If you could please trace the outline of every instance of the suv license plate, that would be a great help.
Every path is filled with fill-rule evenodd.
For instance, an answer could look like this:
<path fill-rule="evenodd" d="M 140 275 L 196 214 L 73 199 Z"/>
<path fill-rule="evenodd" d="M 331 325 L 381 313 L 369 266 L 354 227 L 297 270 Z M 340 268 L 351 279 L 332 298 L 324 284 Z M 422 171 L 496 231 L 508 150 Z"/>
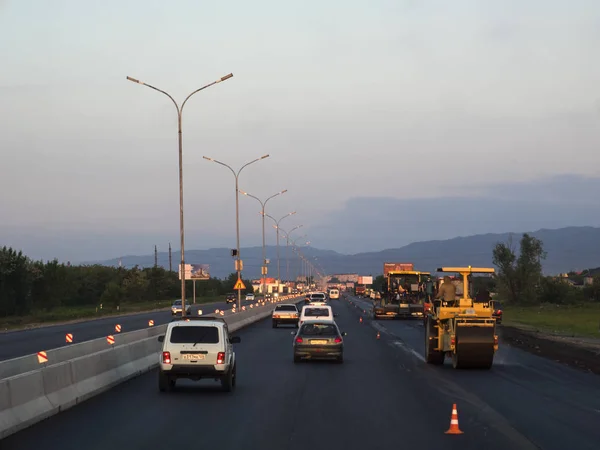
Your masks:
<path fill-rule="evenodd" d="M 203 360 L 205 359 L 205 355 L 201 354 L 183 354 L 182 357 L 182 359 L 187 360 Z"/>

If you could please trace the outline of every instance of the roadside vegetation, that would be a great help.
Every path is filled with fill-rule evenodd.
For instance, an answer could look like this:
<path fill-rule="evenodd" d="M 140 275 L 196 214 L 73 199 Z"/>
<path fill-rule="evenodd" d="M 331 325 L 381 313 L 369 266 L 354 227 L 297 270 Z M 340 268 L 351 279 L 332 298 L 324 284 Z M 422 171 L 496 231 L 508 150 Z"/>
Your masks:
<path fill-rule="evenodd" d="M 495 279 L 495 290 L 499 299 L 503 300 L 504 320 L 505 325 L 522 326 L 559 335 L 600 337 L 599 327 L 600 321 L 600 275 L 587 271 L 579 273 L 572 272 L 555 276 L 542 276 L 542 261 L 547 257 L 543 247 L 543 242 L 525 233 L 521 239 L 518 253 L 512 242 L 498 243 L 493 250 L 493 261 L 499 270 Z"/>
<path fill-rule="evenodd" d="M 8 329 L 35 323 L 55 322 L 98 317 L 107 315 L 146 311 L 170 307 L 172 301 L 181 297 L 181 285 L 177 272 L 168 271 L 161 267 L 143 268 L 135 267 L 130 269 L 98 265 L 81 266 L 60 264 L 57 260 L 45 262 L 32 260 L 18 251 L 4 246 L 0 251 L 0 329 Z M 225 294 L 232 292 L 238 274 L 233 273 L 223 280 L 216 278 L 196 282 L 196 303 L 204 303 L 224 300 Z M 186 299 L 192 302 L 193 284 L 189 280 L 186 284 Z M 243 280 L 251 292 L 251 281 Z"/>

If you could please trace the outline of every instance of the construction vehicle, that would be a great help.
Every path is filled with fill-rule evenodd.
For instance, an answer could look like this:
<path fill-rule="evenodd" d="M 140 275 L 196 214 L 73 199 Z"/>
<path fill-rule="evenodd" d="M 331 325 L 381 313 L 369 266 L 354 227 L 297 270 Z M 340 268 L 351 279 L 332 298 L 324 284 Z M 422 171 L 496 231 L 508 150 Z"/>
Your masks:
<path fill-rule="evenodd" d="M 437 365 L 442 365 L 446 356 L 451 357 L 454 369 L 467 368 L 479 368 L 488 369 L 492 366 L 495 353 L 498 348 L 498 337 L 496 333 L 496 320 L 493 316 L 493 306 L 488 302 L 474 302 L 470 287 L 472 274 L 492 274 L 496 271 L 492 268 L 452 267 L 437 268 L 437 272 L 461 274 L 462 278 L 462 294 L 454 301 L 447 301 L 435 299 L 433 308 L 427 319 L 425 327 L 425 355 L 427 363 Z"/>
<path fill-rule="evenodd" d="M 426 299 L 426 293 L 424 289 L 424 282 L 432 276 L 429 272 L 415 271 L 413 263 L 384 263 L 384 279 L 383 292 L 380 299 L 375 299 L 373 307 L 373 319 L 386 318 L 418 318 L 423 317 L 424 312 L 424 308 L 423 304 Z"/>

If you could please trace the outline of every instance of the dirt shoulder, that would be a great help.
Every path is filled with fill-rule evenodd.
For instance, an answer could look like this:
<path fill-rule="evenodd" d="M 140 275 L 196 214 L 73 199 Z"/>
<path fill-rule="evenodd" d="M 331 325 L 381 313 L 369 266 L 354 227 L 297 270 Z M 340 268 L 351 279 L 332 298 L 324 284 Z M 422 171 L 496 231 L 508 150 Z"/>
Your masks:
<path fill-rule="evenodd" d="M 502 325 L 498 326 L 500 336 L 504 342 L 510 345 L 569 366 L 600 375 L 600 339 L 554 335 L 550 333 L 542 332 L 532 327 L 508 325 Z"/>

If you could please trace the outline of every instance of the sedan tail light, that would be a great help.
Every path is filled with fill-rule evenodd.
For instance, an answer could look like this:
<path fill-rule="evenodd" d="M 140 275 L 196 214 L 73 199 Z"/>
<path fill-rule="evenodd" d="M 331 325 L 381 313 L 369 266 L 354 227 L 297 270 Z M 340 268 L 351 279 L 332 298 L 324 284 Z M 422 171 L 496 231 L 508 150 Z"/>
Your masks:
<path fill-rule="evenodd" d="M 304 340 L 300 337 L 297 337 L 295 340 L 296 343 L 302 343 L 303 341 Z"/>
<path fill-rule="evenodd" d="M 496 314 L 501 315 L 502 315 L 502 310 L 498 310 L 497 309 Z"/>
<path fill-rule="evenodd" d="M 217 357 L 217 364 L 224 364 L 225 357 L 225 353 L 223 352 L 218 352 Z"/>
<path fill-rule="evenodd" d="M 165 364 L 171 364 L 171 357 L 170 352 L 166 351 L 164 352 L 162 352 L 162 362 Z"/>
<path fill-rule="evenodd" d="M 340 343 L 342 342 L 342 338 L 340 336 L 336 336 L 335 341 L 334 339 L 335 343 Z"/>

